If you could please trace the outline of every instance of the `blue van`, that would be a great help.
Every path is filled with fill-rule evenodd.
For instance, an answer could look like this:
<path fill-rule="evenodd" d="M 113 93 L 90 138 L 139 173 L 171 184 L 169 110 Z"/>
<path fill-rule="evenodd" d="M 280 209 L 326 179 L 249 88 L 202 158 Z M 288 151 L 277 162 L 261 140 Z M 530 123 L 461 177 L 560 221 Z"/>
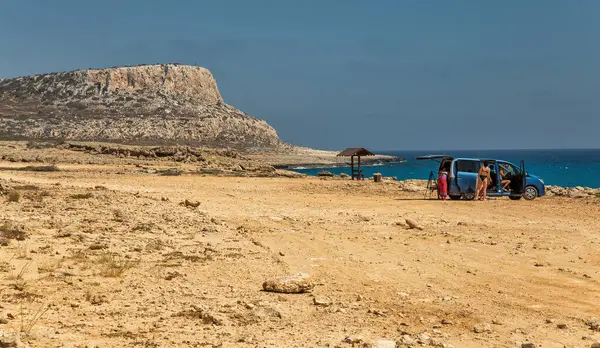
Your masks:
<path fill-rule="evenodd" d="M 525 171 L 524 162 L 520 161 L 520 167 L 504 160 L 490 159 L 456 158 L 444 155 L 428 155 L 415 158 L 418 160 L 440 160 L 439 171 L 444 171 L 448 172 L 448 193 L 451 199 L 457 200 L 462 198 L 472 201 L 475 197 L 478 173 L 485 160 L 491 169 L 490 173 L 492 180 L 488 186 L 487 195 L 492 197 L 505 196 L 513 200 L 519 200 L 522 196 L 527 200 L 532 200 L 538 197 L 545 195 L 545 186 L 542 179 Z M 509 191 L 504 191 L 500 183 L 502 179 L 498 167 L 502 167 L 507 179 L 510 180 Z"/>

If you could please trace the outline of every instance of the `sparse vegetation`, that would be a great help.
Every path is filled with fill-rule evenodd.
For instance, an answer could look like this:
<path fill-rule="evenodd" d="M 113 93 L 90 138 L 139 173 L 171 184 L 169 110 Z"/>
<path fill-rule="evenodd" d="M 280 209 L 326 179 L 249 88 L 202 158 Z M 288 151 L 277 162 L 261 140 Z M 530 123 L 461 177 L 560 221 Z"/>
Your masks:
<path fill-rule="evenodd" d="M 37 308 L 35 312 L 33 312 L 29 318 L 26 314 L 23 307 L 23 303 L 21 303 L 20 318 L 21 316 L 20 332 L 24 334 L 29 335 L 36 324 L 41 318 L 49 309 L 49 306 L 46 304 L 42 304 Z"/>
<path fill-rule="evenodd" d="M 4 221 L 0 226 L 0 240 L 4 239 L 9 240 L 13 239 L 15 240 L 22 241 L 27 238 L 27 234 L 23 225 L 17 225 L 10 221 Z"/>
<path fill-rule="evenodd" d="M 60 268 L 62 264 L 62 260 L 60 259 L 56 260 L 48 259 L 44 259 L 42 260 L 38 260 L 38 271 L 41 273 L 50 273 L 54 272 L 59 268 Z"/>
<path fill-rule="evenodd" d="M 93 197 L 93 194 L 89 192 L 87 193 L 83 193 L 70 195 L 69 197 L 73 199 L 88 199 Z"/>
<path fill-rule="evenodd" d="M 26 171 L 45 172 L 53 172 L 60 171 L 60 169 L 55 165 L 51 165 L 47 166 L 28 166 L 20 168 L 18 168 L 18 170 L 22 171 Z"/>
<path fill-rule="evenodd" d="M 12 265 L 9 262 L 3 261 L 1 262 L 0 263 L 0 273 L 6 273 L 11 271 L 14 269 Z"/>
<path fill-rule="evenodd" d="M 16 190 L 13 190 L 8 193 L 8 201 L 11 202 L 19 202 L 22 196 L 21 192 Z"/>
<path fill-rule="evenodd" d="M 127 216 L 122 210 L 118 210 L 118 209 L 113 211 L 114 217 L 113 221 L 114 220 L 116 222 L 122 222 L 126 221 Z"/>
<path fill-rule="evenodd" d="M 107 252 L 100 256 L 96 261 L 97 266 L 99 270 L 99 275 L 106 277 L 120 277 L 128 270 L 135 266 L 135 262 L 126 259 L 120 256 L 113 253 Z"/>
<path fill-rule="evenodd" d="M 16 190 L 27 191 L 35 191 L 40 189 L 38 186 L 34 185 L 17 185 L 19 186 L 14 186 L 15 191 Z"/>
<path fill-rule="evenodd" d="M 94 305 L 99 305 L 106 302 L 106 296 L 103 295 L 92 290 L 88 288 L 85 293 L 84 296 L 86 300 L 87 301 Z"/>

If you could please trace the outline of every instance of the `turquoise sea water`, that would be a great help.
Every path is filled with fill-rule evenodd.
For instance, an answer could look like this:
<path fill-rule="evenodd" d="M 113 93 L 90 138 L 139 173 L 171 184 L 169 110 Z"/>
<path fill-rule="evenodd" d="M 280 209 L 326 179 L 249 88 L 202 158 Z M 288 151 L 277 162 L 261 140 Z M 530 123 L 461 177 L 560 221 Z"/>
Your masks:
<path fill-rule="evenodd" d="M 567 187 L 586 186 L 595 188 L 600 187 L 600 149 L 569 149 L 567 150 L 492 150 L 418 151 L 373 151 L 376 153 L 396 156 L 404 158 L 405 162 L 361 167 L 366 177 L 370 177 L 375 173 L 380 173 L 385 177 L 395 176 L 398 180 L 411 179 L 423 179 L 427 181 L 430 171 L 437 171 L 437 162 L 431 161 L 415 161 L 416 156 L 431 154 L 441 154 L 456 157 L 502 159 L 518 165 L 520 160 L 524 160 L 527 172 L 542 178 L 546 185 L 555 185 Z M 295 168 L 291 170 L 315 176 L 320 170 L 327 170 L 335 174 L 345 173 L 350 174 L 350 168 L 340 160 L 340 166 L 319 168 Z"/>

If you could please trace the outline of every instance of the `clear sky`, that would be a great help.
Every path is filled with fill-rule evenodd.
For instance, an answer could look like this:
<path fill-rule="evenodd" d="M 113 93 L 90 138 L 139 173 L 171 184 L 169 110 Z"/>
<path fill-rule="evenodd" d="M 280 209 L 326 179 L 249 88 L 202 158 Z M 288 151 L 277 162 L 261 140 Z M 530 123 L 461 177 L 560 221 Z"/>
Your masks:
<path fill-rule="evenodd" d="M 37 73 L 149 63 L 175 62 L 205 66 L 213 72 L 226 102 L 273 125 L 283 140 L 299 145 L 329 149 L 362 146 L 375 150 L 456 149 L 567 148 L 600 148 L 600 0 L 511 0 L 507 1 L 435 0 L 228 0 L 194 1 L 110 0 L 94 1 L 72 0 L 0 0 L 0 77 L 12 77 Z"/>

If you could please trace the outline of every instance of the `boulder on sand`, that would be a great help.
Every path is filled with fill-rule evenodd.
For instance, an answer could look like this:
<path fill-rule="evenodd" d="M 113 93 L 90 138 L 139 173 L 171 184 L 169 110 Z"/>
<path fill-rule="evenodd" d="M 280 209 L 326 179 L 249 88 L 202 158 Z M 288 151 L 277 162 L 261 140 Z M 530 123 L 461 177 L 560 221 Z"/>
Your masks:
<path fill-rule="evenodd" d="M 309 292 L 315 287 L 309 275 L 305 273 L 297 273 L 297 274 L 279 277 L 268 280 L 263 283 L 263 290 L 268 292 L 291 293 L 302 293 Z"/>

